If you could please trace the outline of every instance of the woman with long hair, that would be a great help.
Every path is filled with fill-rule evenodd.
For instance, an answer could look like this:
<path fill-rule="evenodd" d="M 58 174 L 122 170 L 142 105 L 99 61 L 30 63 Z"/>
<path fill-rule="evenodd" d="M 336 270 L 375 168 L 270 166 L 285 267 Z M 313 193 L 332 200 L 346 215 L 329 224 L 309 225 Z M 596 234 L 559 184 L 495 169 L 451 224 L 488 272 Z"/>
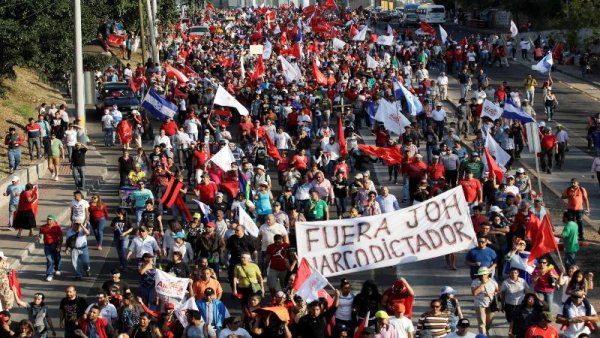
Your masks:
<path fill-rule="evenodd" d="M 363 284 L 362 288 L 360 293 L 355 296 L 352 305 L 356 312 L 356 318 L 357 322 L 361 322 L 369 312 L 369 321 L 368 326 L 374 325 L 376 321 L 375 317 L 375 313 L 379 310 L 379 306 L 382 297 L 377 287 L 377 284 L 372 280 L 366 280 Z"/>
<path fill-rule="evenodd" d="M 92 227 L 97 244 L 97 249 L 101 252 L 102 248 L 104 236 L 104 229 L 106 221 L 106 218 L 108 218 L 108 213 L 106 205 L 101 199 L 100 194 L 93 194 L 91 198 L 89 209 L 90 219 L 90 223 Z"/>
<path fill-rule="evenodd" d="M 524 338 L 529 327 L 538 323 L 544 310 L 544 305 L 534 293 L 527 293 L 520 305 L 512 312 L 512 320 L 510 321 L 509 332 L 509 337 Z"/>
<path fill-rule="evenodd" d="M 440 301 L 442 306 L 441 311 L 447 313 L 451 332 L 455 332 L 458 321 L 463 317 L 462 309 L 458 300 L 455 295 L 456 291 L 452 287 L 448 286 L 441 287 Z"/>
<path fill-rule="evenodd" d="M 36 338 L 48 338 L 48 332 L 51 331 L 53 336 L 56 337 L 56 332 L 52 321 L 50 315 L 49 317 L 48 308 L 44 301 L 46 296 L 42 293 L 39 292 L 34 294 L 33 298 L 33 302 L 27 303 L 17 300 L 19 305 L 27 308 L 27 310 L 29 321 L 32 325 L 33 332 Z"/>
<path fill-rule="evenodd" d="M 122 305 L 118 311 L 118 325 L 119 332 L 129 332 L 129 330 L 140 322 L 140 315 L 145 311 L 140 303 L 134 296 L 131 292 L 125 292 L 122 298 Z"/>
<path fill-rule="evenodd" d="M 28 183 L 25 187 L 25 191 L 21 192 L 15 218 L 13 223 L 13 227 L 18 230 L 16 237 L 19 238 L 21 237 L 21 232 L 24 228 L 29 230 L 29 237 L 33 236 L 33 230 L 36 226 L 35 214 L 33 213 L 34 203 L 37 199 L 37 190 L 33 190 L 33 185 Z"/>

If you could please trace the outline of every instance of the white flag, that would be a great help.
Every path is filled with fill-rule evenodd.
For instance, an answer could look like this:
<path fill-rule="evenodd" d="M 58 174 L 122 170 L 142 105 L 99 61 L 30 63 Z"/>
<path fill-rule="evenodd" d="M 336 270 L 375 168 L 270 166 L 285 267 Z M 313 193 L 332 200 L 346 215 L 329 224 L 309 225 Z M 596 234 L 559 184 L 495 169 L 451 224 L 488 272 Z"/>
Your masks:
<path fill-rule="evenodd" d="M 157 295 L 164 297 L 183 299 L 187 291 L 190 278 L 179 278 L 172 275 L 161 270 L 157 269 L 155 277 L 155 290 Z"/>
<path fill-rule="evenodd" d="M 367 68 L 376 68 L 380 66 L 378 62 L 368 54 L 366 55 L 367 61 Z"/>
<path fill-rule="evenodd" d="M 482 109 L 481 117 L 485 117 L 485 116 L 489 117 L 492 121 L 494 121 L 501 118 L 503 111 L 501 107 L 486 99 L 483 104 Z"/>
<path fill-rule="evenodd" d="M 280 34 L 281 32 L 279 25 L 277 24 L 273 32 L 273 34 Z"/>
<path fill-rule="evenodd" d="M 272 53 L 272 45 L 268 39 L 265 43 L 263 51 L 263 60 L 265 61 L 269 60 Z"/>
<path fill-rule="evenodd" d="M 287 82 L 289 83 L 293 81 L 302 79 L 302 74 L 289 62 L 282 56 L 281 55 L 277 57 L 280 60 L 282 68 L 283 74 Z"/>
<path fill-rule="evenodd" d="M 178 306 L 175 310 L 175 314 L 177 318 L 183 326 L 183 327 L 187 327 L 188 326 L 187 315 L 187 311 L 193 310 L 195 311 L 199 311 L 194 297 L 190 297 L 190 298 Z"/>
<path fill-rule="evenodd" d="M 346 44 L 345 42 L 337 38 L 333 38 L 332 43 L 333 41 L 333 48 L 336 49 L 343 49 Z"/>
<path fill-rule="evenodd" d="M 448 34 L 445 30 L 440 24 L 439 26 L 440 36 L 443 43 L 445 44 L 447 40 Z"/>
<path fill-rule="evenodd" d="M 514 21 L 512 19 L 511 21 L 510 27 L 511 37 L 513 38 L 518 35 L 518 29 Z"/>
<path fill-rule="evenodd" d="M 238 207 L 238 221 L 240 225 L 243 225 L 247 233 L 251 236 L 257 238 L 259 234 L 259 230 L 255 222 L 254 221 L 243 208 L 240 204 Z"/>
<path fill-rule="evenodd" d="M 393 35 L 393 31 L 392 27 L 388 24 L 387 27 L 387 34 L 389 35 Z"/>
<path fill-rule="evenodd" d="M 392 46 L 394 43 L 394 36 L 392 35 L 380 35 L 377 40 L 377 44 L 381 45 Z"/>
<path fill-rule="evenodd" d="M 548 52 L 546 56 L 535 65 L 532 65 L 531 68 L 540 72 L 543 74 L 547 73 L 551 70 L 553 63 L 553 61 L 552 52 Z"/>
<path fill-rule="evenodd" d="M 355 41 L 363 41 L 365 40 L 368 28 L 368 25 L 365 25 L 353 38 L 352 40 Z"/>
<path fill-rule="evenodd" d="M 510 155 L 503 149 L 501 147 L 495 140 L 488 132 L 485 142 L 485 148 L 487 148 L 491 156 L 494 157 L 498 165 L 502 167 L 503 171 L 506 171 L 506 165 L 510 159 Z M 486 156 L 483 156 L 484 161 Z"/>
<path fill-rule="evenodd" d="M 303 258 L 298 269 L 298 275 L 300 279 L 302 276 L 306 276 L 304 280 L 298 280 L 293 284 L 298 285 L 298 290 L 294 293 L 302 297 L 306 302 L 310 302 L 314 300 L 319 300 L 318 292 L 329 284 L 328 280 L 318 271 L 313 268 L 309 265 L 307 260 Z"/>
<path fill-rule="evenodd" d="M 230 22 L 226 25 L 225 30 L 228 31 L 232 28 L 233 28 L 234 24 L 233 22 L 234 21 Z"/>
<path fill-rule="evenodd" d="M 219 85 L 219 86 L 214 98 L 214 104 L 230 107 L 237 109 L 240 115 L 247 116 L 249 113 L 246 107 L 244 106 L 231 95 L 226 89 Z"/>
<path fill-rule="evenodd" d="M 242 54 L 240 54 L 240 77 L 242 81 L 245 80 L 246 74 L 244 64 L 244 55 Z"/>
<path fill-rule="evenodd" d="M 388 130 L 398 135 L 404 134 L 405 127 L 410 125 L 410 121 L 401 113 L 399 111 L 395 105 L 384 99 L 381 99 L 376 113 L 373 119 L 384 123 L 384 127 Z"/>
<path fill-rule="evenodd" d="M 229 146 L 226 145 L 222 148 L 214 155 L 209 159 L 214 163 L 226 172 L 233 170 L 231 166 L 235 161 L 233 154 Z"/>

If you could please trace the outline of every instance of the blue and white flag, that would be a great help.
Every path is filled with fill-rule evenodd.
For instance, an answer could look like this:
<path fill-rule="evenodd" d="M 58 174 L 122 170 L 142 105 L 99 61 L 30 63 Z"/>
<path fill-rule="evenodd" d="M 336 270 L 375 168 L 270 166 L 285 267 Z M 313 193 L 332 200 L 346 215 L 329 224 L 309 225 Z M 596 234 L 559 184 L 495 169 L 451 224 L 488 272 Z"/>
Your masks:
<path fill-rule="evenodd" d="M 298 27 L 298 32 L 295 38 L 294 43 L 302 42 L 303 41 L 303 37 L 302 28 L 300 27 Z"/>
<path fill-rule="evenodd" d="M 395 79 L 393 81 L 393 86 L 396 98 L 403 98 L 407 101 L 408 112 L 413 116 L 419 115 L 423 112 L 423 108 L 422 104 L 418 98 L 418 97 L 413 94 L 408 90 L 400 83 Z"/>
<path fill-rule="evenodd" d="M 535 122 L 535 119 L 528 114 L 520 107 L 516 104 L 514 102 L 511 98 L 508 98 L 504 105 L 504 110 L 502 116 L 508 119 L 515 119 L 521 121 L 522 123 L 526 123 Z"/>
<path fill-rule="evenodd" d="M 164 120 L 168 117 L 173 118 L 178 110 L 177 106 L 173 103 L 169 101 L 164 97 L 159 94 L 152 88 L 151 88 L 146 95 L 142 104 L 142 106 L 145 110 L 149 112 L 155 117 L 161 120 Z"/>
<path fill-rule="evenodd" d="M 270 59 L 272 52 L 272 45 L 269 40 L 267 40 L 264 47 L 263 52 L 263 60 L 265 60 L 265 61 Z"/>
<path fill-rule="evenodd" d="M 209 206 L 199 200 L 195 199 L 192 200 L 196 203 L 200 210 L 202 214 L 205 221 L 208 222 L 210 221 L 211 210 Z"/>
<path fill-rule="evenodd" d="M 543 74 L 547 73 L 551 70 L 553 63 L 552 53 L 548 52 L 546 56 L 535 65 L 532 65 L 531 68 L 538 71 Z"/>

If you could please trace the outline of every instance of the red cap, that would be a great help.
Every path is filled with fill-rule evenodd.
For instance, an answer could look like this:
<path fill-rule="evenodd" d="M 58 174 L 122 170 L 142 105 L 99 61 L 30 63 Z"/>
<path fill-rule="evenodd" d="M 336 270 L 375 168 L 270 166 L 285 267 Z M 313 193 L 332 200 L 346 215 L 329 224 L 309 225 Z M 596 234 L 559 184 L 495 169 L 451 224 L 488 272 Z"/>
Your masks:
<path fill-rule="evenodd" d="M 398 280 L 394 282 L 393 287 L 394 290 L 400 292 L 404 291 L 406 287 L 404 284 L 404 282 L 400 280 Z"/>
<path fill-rule="evenodd" d="M 174 309 L 175 307 L 175 305 L 171 303 L 169 303 L 165 305 L 165 310 L 167 310 Z"/>
<path fill-rule="evenodd" d="M 216 228 L 216 224 L 214 222 L 210 222 L 208 223 L 207 223 L 206 227 L 211 228 Z"/>

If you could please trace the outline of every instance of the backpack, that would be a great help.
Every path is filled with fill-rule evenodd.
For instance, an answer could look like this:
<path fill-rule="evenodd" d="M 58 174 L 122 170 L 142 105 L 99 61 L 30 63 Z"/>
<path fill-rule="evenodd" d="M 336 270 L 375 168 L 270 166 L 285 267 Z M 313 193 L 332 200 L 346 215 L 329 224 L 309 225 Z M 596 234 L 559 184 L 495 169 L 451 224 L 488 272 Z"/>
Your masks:
<path fill-rule="evenodd" d="M 76 233 L 72 235 L 68 237 L 67 236 L 66 242 L 65 244 L 68 249 L 74 249 L 76 248 L 76 244 L 75 244 L 79 233 Z"/>

